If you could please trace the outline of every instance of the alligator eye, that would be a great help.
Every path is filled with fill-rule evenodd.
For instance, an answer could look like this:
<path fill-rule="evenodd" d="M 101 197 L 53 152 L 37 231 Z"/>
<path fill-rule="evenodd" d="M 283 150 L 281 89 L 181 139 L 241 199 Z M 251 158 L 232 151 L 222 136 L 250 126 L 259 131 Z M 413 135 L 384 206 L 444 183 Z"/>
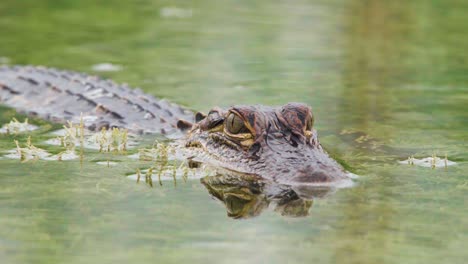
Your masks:
<path fill-rule="evenodd" d="M 230 113 L 226 121 L 226 128 L 228 132 L 233 134 L 246 133 L 248 132 L 248 130 L 245 125 L 243 121 L 240 117 L 233 113 Z"/>

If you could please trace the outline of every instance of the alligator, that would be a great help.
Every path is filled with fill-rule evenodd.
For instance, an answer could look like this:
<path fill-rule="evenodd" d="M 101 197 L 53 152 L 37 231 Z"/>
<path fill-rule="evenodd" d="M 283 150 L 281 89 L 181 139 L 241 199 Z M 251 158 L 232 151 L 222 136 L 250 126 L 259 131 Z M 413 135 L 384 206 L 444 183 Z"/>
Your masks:
<path fill-rule="evenodd" d="M 103 127 L 110 128 L 116 127 L 127 129 L 131 132 L 141 134 L 185 134 L 178 140 L 190 155 L 189 159 L 193 164 L 204 163 L 221 170 L 226 174 L 247 175 L 282 184 L 299 184 L 326 185 L 349 180 L 349 175 L 338 162 L 332 159 L 319 143 L 317 132 L 314 128 L 314 117 L 310 107 L 301 103 L 290 103 L 277 107 L 272 107 L 257 105 L 250 106 L 240 105 L 226 109 L 214 108 L 206 115 L 192 112 L 185 108 L 144 93 L 139 89 L 132 89 L 127 85 L 85 74 L 43 67 L 29 66 L 2 66 L 0 70 L 0 103 L 30 115 L 56 122 L 79 121 L 81 115 L 85 125 L 89 130 L 100 131 Z"/>

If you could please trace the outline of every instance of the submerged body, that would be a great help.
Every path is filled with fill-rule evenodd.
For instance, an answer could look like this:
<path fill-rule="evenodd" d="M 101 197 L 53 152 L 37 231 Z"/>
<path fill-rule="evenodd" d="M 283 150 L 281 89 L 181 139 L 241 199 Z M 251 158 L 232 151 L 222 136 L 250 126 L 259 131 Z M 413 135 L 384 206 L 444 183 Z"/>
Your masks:
<path fill-rule="evenodd" d="M 119 85 L 114 82 L 83 74 L 40 67 L 0 67 L 0 102 L 27 114 L 36 116 L 56 122 L 78 121 L 82 114 L 87 128 L 97 131 L 104 127 L 121 127 L 135 133 L 153 133 L 167 134 L 189 131 L 182 139 L 182 145 L 191 153 L 190 160 L 197 162 L 201 162 L 241 175 L 249 175 L 285 184 L 326 184 L 348 179 L 347 174 L 342 167 L 327 154 L 318 141 L 317 133 L 313 126 L 313 115 L 311 109 L 303 104 L 291 103 L 281 107 L 251 106 L 236 106 L 226 110 L 215 108 L 206 116 L 200 113 L 196 115 L 181 107 L 145 94 L 139 90 L 134 90 L 125 85 Z"/>

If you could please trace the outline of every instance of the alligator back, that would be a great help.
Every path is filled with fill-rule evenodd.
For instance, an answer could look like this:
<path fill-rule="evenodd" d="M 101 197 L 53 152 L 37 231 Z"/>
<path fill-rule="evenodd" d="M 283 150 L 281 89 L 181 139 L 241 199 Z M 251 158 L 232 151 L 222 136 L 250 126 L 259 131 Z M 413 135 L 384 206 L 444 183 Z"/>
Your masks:
<path fill-rule="evenodd" d="M 0 103 L 7 105 L 29 115 L 40 117 L 51 121 L 64 123 L 68 120 L 74 122 L 79 122 L 81 113 L 86 127 L 91 130 L 97 131 L 105 127 L 114 127 L 125 128 L 134 133 L 156 133 L 167 134 L 177 131 L 177 121 L 182 120 L 193 122 L 194 117 L 193 113 L 179 106 L 143 93 L 140 89 L 132 89 L 125 84 L 120 85 L 108 80 L 102 79 L 98 77 L 74 72 L 42 67 L 26 66 L 9 67 L 0 67 Z"/>

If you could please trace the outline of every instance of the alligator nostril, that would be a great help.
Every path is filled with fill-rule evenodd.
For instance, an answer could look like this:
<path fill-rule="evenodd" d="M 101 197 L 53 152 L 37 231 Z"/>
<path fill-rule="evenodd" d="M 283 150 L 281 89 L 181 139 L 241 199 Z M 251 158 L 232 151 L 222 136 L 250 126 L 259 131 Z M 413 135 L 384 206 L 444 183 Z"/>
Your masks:
<path fill-rule="evenodd" d="M 205 114 L 201 112 L 197 112 L 195 116 L 195 121 L 198 122 L 199 122 L 205 118 L 206 118 L 206 114 Z"/>

